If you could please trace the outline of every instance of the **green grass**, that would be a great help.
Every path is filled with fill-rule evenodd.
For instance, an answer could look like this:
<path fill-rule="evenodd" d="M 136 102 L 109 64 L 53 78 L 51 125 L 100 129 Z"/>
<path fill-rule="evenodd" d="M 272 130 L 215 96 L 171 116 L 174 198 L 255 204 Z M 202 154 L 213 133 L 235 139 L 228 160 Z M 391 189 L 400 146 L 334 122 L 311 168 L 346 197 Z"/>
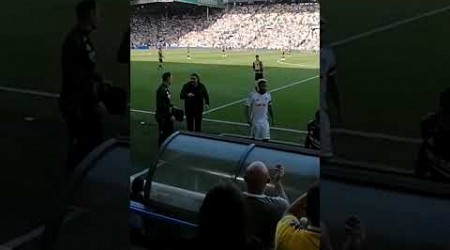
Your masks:
<path fill-rule="evenodd" d="M 420 138 L 419 124 L 423 115 L 438 108 L 439 93 L 449 86 L 450 71 L 444 68 L 450 37 L 443 32 L 450 17 L 450 11 L 442 13 L 427 17 L 339 46 L 335 48 L 338 65 L 338 82 L 342 96 L 343 119 L 342 126 L 347 129 L 386 134 L 411 138 Z M 427 12 L 448 5 L 448 1 L 409 1 L 394 2 L 385 0 L 364 2 L 352 0 L 343 4 L 331 1 L 323 5 L 321 13 L 328 21 L 326 41 L 333 42 Z M 337 134 L 337 154 L 348 159 L 387 164 L 392 166 L 411 170 L 414 166 L 419 144 L 388 141 L 372 138 L 359 137 Z"/>
<path fill-rule="evenodd" d="M 275 123 L 274 127 L 291 129 L 300 131 L 305 130 L 306 124 L 313 116 L 315 111 L 319 106 L 319 77 L 305 81 L 303 80 L 318 76 L 319 54 L 302 54 L 296 51 L 283 62 L 278 62 L 281 54 L 279 51 L 236 51 L 228 53 L 227 57 L 223 58 L 219 50 L 203 50 L 199 49 L 191 50 L 192 59 L 188 61 L 185 49 L 177 49 L 164 52 L 166 62 L 163 71 L 158 71 L 156 51 L 132 51 L 131 74 L 131 105 L 133 109 L 148 111 L 154 111 L 156 103 L 155 91 L 159 85 L 162 72 L 169 71 L 173 73 L 173 83 L 171 88 L 174 104 L 180 107 L 184 105 L 179 96 L 182 85 L 188 81 L 191 73 L 198 73 L 209 91 L 212 109 L 241 100 L 254 90 L 254 74 L 251 68 L 255 53 L 260 55 L 265 67 L 265 77 L 269 82 L 269 89 L 277 90 L 272 93 L 275 118 Z M 132 146 L 135 164 L 141 166 L 149 163 L 157 150 L 156 146 L 157 130 L 153 116 L 148 114 L 132 112 L 131 117 Z M 245 123 L 243 101 L 207 114 L 203 118 L 241 123 Z M 204 121 L 204 132 L 213 134 L 230 133 L 249 136 L 249 127 L 233 125 Z M 297 143 L 303 143 L 303 134 L 274 130 L 270 133 L 274 140 L 278 140 Z M 177 124 L 177 129 L 184 130 L 184 124 Z M 288 83 L 293 85 L 284 88 Z M 140 124 L 145 121 L 145 125 Z"/>

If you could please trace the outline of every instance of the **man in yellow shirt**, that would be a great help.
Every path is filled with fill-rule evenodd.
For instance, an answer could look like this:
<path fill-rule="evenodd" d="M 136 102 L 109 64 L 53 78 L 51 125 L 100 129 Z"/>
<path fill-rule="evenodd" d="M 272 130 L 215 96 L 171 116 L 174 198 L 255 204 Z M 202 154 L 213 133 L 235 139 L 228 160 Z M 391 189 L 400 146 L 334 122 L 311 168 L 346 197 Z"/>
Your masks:
<path fill-rule="evenodd" d="M 303 195 L 291 204 L 283 218 L 278 222 L 276 230 L 275 241 L 275 250 L 319 250 L 321 237 L 320 230 L 320 188 L 318 183 L 317 183 L 310 187 L 306 194 Z M 299 219 L 305 216 L 308 220 L 308 225 L 303 226 Z"/>

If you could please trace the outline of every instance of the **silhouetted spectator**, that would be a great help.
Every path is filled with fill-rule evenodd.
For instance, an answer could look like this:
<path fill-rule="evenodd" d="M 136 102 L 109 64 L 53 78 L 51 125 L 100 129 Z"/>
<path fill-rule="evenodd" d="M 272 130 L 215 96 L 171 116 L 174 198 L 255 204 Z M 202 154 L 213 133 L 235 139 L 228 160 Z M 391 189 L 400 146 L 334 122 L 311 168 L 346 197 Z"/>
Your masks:
<path fill-rule="evenodd" d="M 274 246 L 274 241 L 276 226 L 278 222 L 282 217 L 289 205 L 287 198 L 282 186 L 281 181 L 284 175 L 284 170 L 282 166 L 277 166 L 274 178 L 271 180 L 268 168 L 266 167 L 264 163 L 256 161 L 252 163 L 247 167 L 244 179 L 247 187 L 247 191 L 243 193 L 248 209 L 248 233 L 260 239 L 267 249 L 272 249 Z M 272 181 L 276 191 L 276 196 L 266 196 L 266 185 L 271 182 Z"/>
<path fill-rule="evenodd" d="M 309 250 L 313 249 L 315 250 L 320 248 L 321 235 L 320 230 L 320 188 L 318 182 L 310 187 L 305 195 L 303 195 L 293 202 L 287 211 L 286 215 L 281 219 L 277 226 L 275 240 L 275 250 L 298 250 L 302 249 Z M 303 228 L 299 219 L 305 216 L 309 220 L 306 229 Z"/>
<path fill-rule="evenodd" d="M 440 109 L 436 112 L 428 114 L 421 122 L 422 144 L 416 169 L 416 176 L 424 178 L 429 178 L 438 181 L 450 181 L 450 88 L 441 93 L 440 98 Z"/>
<path fill-rule="evenodd" d="M 199 218 L 199 233 L 195 249 L 206 250 L 214 249 L 217 250 L 252 250 L 263 249 L 262 245 L 251 239 L 246 235 L 246 209 L 242 194 L 238 188 L 231 184 L 220 184 L 209 191 L 206 196 L 200 209 Z"/>
<path fill-rule="evenodd" d="M 63 117 L 67 124 L 70 144 L 69 149 L 68 160 L 69 170 L 71 170 L 92 150 L 104 140 L 104 131 L 102 125 L 102 117 L 106 110 L 102 102 L 100 97 L 105 85 L 101 76 L 97 74 L 95 67 L 96 63 L 95 50 L 90 38 L 90 34 L 97 28 L 97 21 L 96 2 L 93 0 L 82 0 L 76 7 L 77 24 L 74 28 L 66 37 L 62 49 L 62 87 L 60 97 L 60 108 Z"/>

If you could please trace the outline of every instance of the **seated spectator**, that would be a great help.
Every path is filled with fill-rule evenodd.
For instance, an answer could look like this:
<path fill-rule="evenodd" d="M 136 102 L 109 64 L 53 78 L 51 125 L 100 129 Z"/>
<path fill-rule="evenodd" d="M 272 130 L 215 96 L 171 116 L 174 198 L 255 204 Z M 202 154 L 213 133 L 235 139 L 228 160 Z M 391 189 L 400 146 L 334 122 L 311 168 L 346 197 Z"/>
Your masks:
<path fill-rule="evenodd" d="M 434 180 L 447 182 L 450 178 L 450 88 L 441 93 L 440 100 L 440 109 L 436 112 L 428 114 L 422 121 L 421 125 L 422 137 L 422 145 L 419 156 L 416 172 L 417 177 L 428 178 Z"/>
<path fill-rule="evenodd" d="M 231 184 L 220 184 L 209 191 L 206 196 L 200 209 L 199 216 L 198 238 L 193 249 L 204 250 L 231 250 L 264 250 L 263 246 L 258 242 L 247 237 L 246 230 L 246 210 L 243 196 L 238 188 Z"/>
<path fill-rule="evenodd" d="M 284 175 L 284 170 L 282 166 L 277 166 L 273 179 L 270 178 L 269 169 L 261 162 L 257 161 L 250 164 L 246 170 L 245 177 L 244 177 L 247 187 L 247 191 L 243 193 L 245 201 L 247 205 L 248 211 L 247 224 L 248 222 L 248 233 L 258 238 L 264 245 L 266 249 L 273 249 L 275 232 L 277 222 L 279 221 L 289 205 L 281 181 Z M 275 196 L 266 196 L 266 185 L 272 181 L 275 188 Z"/>
<path fill-rule="evenodd" d="M 276 229 L 275 244 L 275 250 L 315 250 L 320 248 L 321 235 L 320 228 L 320 191 L 319 182 L 310 187 L 306 194 L 303 195 L 291 204 L 285 215 L 279 222 Z M 306 228 L 301 227 L 300 218 L 306 216 L 308 220 L 308 224 Z"/>

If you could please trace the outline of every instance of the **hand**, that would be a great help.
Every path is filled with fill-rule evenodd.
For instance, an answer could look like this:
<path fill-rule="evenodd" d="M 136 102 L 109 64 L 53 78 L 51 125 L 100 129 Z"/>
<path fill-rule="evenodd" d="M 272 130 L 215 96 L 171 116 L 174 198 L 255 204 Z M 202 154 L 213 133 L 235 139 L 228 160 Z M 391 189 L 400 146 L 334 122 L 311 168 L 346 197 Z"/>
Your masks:
<path fill-rule="evenodd" d="M 279 184 L 284 176 L 285 172 L 284 171 L 284 167 L 280 164 L 278 164 L 275 166 L 273 180 L 274 184 Z"/>
<path fill-rule="evenodd" d="M 175 116 L 171 116 L 170 119 L 172 122 L 175 122 L 176 119 Z"/>
<path fill-rule="evenodd" d="M 193 97 L 196 96 L 192 93 L 188 93 L 187 96 L 189 97 Z"/>
<path fill-rule="evenodd" d="M 207 103 L 204 107 L 205 110 L 208 110 L 209 109 L 209 105 Z"/>

